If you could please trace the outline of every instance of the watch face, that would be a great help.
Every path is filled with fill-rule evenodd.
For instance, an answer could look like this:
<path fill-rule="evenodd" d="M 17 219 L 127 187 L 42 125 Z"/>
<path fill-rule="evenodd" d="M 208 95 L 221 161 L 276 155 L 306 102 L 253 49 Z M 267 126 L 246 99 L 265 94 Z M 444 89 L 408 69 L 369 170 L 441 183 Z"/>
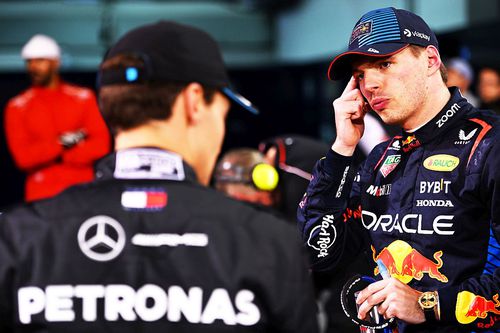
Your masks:
<path fill-rule="evenodd" d="M 430 309 L 434 307 L 436 305 L 437 301 L 436 294 L 433 292 L 424 292 L 419 298 L 418 302 L 423 309 Z"/>

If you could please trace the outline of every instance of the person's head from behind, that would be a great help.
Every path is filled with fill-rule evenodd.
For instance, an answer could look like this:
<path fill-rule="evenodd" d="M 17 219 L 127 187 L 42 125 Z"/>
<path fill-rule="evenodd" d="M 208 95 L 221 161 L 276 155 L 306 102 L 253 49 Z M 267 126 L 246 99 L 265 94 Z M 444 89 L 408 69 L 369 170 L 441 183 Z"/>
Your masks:
<path fill-rule="evenodd" d="M 329 79 L 336 80 L 352 75 L 357 86 L 373 110 L 378 113 L 385 123 L 393 125 L 410 126 L 414 123 L 413 119 L 419 110 L 425 109 L 429 99 L 429 95 L 439 91 L 446 91 L 446 70 L 440 58 L 436 36 L 420 16 L 407 11 L 390 7 L 371 11 L 362 16 L 355 25 L 350 38 L 348 50 L 335 58 L 332 62 L 328 71 Z"/>
<path fill-rule="evenodd" d="M 266 206 L 273 206 L 275 202 L 275 197 L 276 193 L 274 191 L 278 184 L 278 173 L 269 163 L 263 154 L 257 150 L 249 148 L 237 148 L 227 152 L 221 157 L 216 166 L 214 173 L 214 185 L 216 189 L 237 200 L 260 204 Z"/>
<path fill-rule="evenodd" d="M 450 87 L 456 86 L 464 93 L 468 91 L 469 87 L 472 82 L 474 77 L 474 73 L 472 68 L 469 63 L 465 60 L 461 58 L 452 58 L 446 62 L 447 73 L 448 75 L 447 86 Z"/>
<path fill-rule="evenodd" d="M 59 71 L 61 51 L 59 46 L 55 40 L 50 37 L 41 34 L 37 34 L 32 37 L 24 46 L 21 52 L 21 56 L 25 61 L 28 74 L 29 75 L 33 85 L 37 86 L 46 87 L 51 86 L 57 80 Z"/>
<path fill-rule="evenodd" d="M 225 132 L 225 118 L 230 106 L 230 100 L 242 103 L 247 101 L 229 89 L 229 79 L 217 44 L 209 35 L 199 29 L 171 22 L 161 21 L 155 24 L 142 26 L 127 33 L 108 51 L 100 67 L 98 80 L 100 109 L 103 116 L 114 135 L 117 149 L 142 146 L 153 146 L 170 150 L 179 154 L 193 167 L 201 183 L 207 185 L 221 147 Z"/>
<path fill-rule="evenodd" d="M 481 69 L 478 76 L 478 94 L 481 99 L 484 103 L 491 103 L 496 101 L 500 99 L 500 74 L 498 70 L 488 67 L 484 67 L 486 68 Z"/>

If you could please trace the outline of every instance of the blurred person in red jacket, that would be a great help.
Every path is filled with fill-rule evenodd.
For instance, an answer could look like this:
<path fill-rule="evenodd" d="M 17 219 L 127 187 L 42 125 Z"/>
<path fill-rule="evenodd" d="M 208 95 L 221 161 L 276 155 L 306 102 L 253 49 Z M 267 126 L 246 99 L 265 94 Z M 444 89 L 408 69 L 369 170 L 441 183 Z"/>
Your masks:
<path fill-rule="evenodd" d="M 38 34 L 32 37 L 22 49 L 21 56 L 26 62 L 26 68 L 32 83 L 31 87 L 9 100 L 5 112 L 5 131 L 9 149 L 18 168 L 27 173 L 25 188 L 25 201 L 31 201 L 53 196 L 74 184 L 91 181 L 94 177 L 93 163 L 110 151 L 110 134 L 99 112 L 94 93 L 89 89 L 69 84 L 62 81 L 59 74 L 61 51 L 56 41 L 47 36 Z"/>

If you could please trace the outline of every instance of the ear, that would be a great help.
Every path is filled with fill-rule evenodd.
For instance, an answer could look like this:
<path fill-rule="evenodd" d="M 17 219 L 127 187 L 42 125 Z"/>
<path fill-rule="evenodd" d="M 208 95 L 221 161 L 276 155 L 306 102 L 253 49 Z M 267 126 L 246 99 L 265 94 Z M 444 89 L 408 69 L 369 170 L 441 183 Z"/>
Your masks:
<path fill-rule="evenodd" d="M 427 46 L 425 51 L 426 53 L 427 59 L 428 75 L 431 76 L 435 73 L 439 72 L 442 62 L 440 57 L 439 52 L 435 46 L 429 45 L 431 46 Z"/>
<path fill-rule="evenodd" d="M 181 93 L 184 102 L 185 112 L 186 117 L 188 123 L 197 124 L 201 118 L 204 104 L 204 94 L 203 87 L 198 83 L 190 83 Z"/>

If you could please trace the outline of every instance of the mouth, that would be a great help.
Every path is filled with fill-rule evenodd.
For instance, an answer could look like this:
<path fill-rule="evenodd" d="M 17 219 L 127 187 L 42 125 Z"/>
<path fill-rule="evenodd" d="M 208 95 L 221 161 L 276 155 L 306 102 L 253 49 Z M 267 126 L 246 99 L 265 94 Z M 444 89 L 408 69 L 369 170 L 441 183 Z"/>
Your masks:
<path fill-rule="evenodd" d="M 389 99 L 384 97 L 377 97 L 373 99 L 372 99 L 370 104 L 373 110 L 376 111 L 381 111 L 386 108 L 389 103 Z"/>

